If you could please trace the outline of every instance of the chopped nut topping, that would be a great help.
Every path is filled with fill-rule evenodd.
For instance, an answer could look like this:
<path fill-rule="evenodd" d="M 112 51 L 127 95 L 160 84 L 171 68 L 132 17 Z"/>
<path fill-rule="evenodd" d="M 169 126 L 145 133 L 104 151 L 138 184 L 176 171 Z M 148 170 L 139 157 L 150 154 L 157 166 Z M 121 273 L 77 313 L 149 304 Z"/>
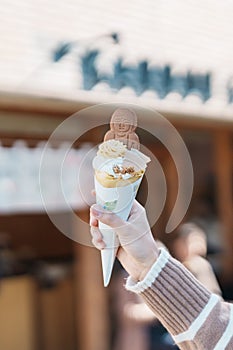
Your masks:
<path fill-rule="evenodd" d="M 135 171 L 134 167 L 130 166 L 131 167 L 120 167 L 117 165 L 116 164 L 113 168 L 114 173 L 117 174 L 133 174 Z"/>
<path fill-rule="evenodd" d="M 117 173 L 121 173 L 120 167 L 117 165 L 116 164 L 113 168 L 114 173 L 119 174 Z"/>
<path fill-rule="evenodd" d="M 128 173 L 134 173 L 135 171 L 134 167 L 130 166 L 132 167 L 128 167 L 127 170 Z"/>

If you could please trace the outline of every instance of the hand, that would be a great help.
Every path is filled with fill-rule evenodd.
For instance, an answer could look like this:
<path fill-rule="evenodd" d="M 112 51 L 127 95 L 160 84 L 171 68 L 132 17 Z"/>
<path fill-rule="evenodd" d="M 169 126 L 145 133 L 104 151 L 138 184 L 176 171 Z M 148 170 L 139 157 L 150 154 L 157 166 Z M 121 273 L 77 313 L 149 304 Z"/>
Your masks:
<path fill-rule="evenodd" d="M 105 249 L 105 244 L 101 233 L 97 226 L 99 221 L 112 227 L 118 236 L 121 245 L 118 250 L 117 257 L 126 270 L 135 281 L 141 281 L 146 275 L 158 257 L 158 248 L 151 232 L 149 224 L 146 215 L 145 209 L 135 200 L 127 222 L 123 220 L 115 214 L 109 211 L 105 210 L 99 205 L 93 205 L 90 210 L 90 220 L 92 241 L 96 248 L 101 249 Z"/>

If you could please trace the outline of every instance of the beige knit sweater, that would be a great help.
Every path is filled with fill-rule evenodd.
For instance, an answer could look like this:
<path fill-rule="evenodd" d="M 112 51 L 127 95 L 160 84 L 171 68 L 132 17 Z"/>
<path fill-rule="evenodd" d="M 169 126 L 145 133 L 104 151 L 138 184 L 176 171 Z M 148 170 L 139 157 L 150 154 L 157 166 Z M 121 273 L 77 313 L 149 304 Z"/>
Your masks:
<path fill-rule="evenodd" d="M 174 340 L 182 350 L 233 350 L 233 304 L 225 303 L 219 296 L 212 294 L 199 282 L 194 277 L 183 265 L 176 260 L 172 258 L 166 250 L 162 248 L 159 257 L 143 281 L 136 283 L 129 277 L 126 284 L 126 289 L 134 292 L 140 294 L 161 322 L 167 329 L 172 336 Z"/>

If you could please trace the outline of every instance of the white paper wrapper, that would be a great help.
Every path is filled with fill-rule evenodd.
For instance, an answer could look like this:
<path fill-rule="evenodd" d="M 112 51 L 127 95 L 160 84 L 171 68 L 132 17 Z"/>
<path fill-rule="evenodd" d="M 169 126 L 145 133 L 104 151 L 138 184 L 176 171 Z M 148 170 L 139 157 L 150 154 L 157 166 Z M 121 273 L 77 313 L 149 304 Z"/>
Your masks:
<path fill-rule="evenodd" d="M 120 216 L 123 220 L 127 220 L 133 204 L 133 202 L 142 179 L 142 177 L 135 182 L 126 186 L 113 188 L 108 188 L 104 187 L 95 179 L 96 200 L 98 204 L 102 205 L 106 209 L 110 210 Z M 99 222 L 99 228 L 103 236 L 106 246 L 106 248 L 101 251 L 102 268 L 103 272 L 104 286 L 107 286 L 109 283 L 114 263 L 117 250 L 119 246 L 119 241 L 113 229 L 103 223 Z"/>
<path fill-rule="evenodd" d="M 130 162 L 127 158 L 127 165 L 131 164 L 135 169 L 136 171 L 143 170 L 143 174 L 137 180 L 131 183 L 130 180 L 124 179 L 126 186 L 112 187 L 114 188 L 105 187 L 95 178 L 95 182 L 96 200 L 102 207 L 115 213 L 124 220 L 127 220 L 135 198 L 146 168 L 146 163 L 150 161 L 150 159 L 139 152 L 133 153 L 133 155 Z M 104 241 L 106 245 L 105 249 L 101 250 L 101 255 L 103 275 L 104 284 L 105 288 L 109 284 L 117 250 L 119 246 L 119 241 L 116 234 L 113 229 L 99 221 L 99 228 L 103 236 Z M 98 164 L 98 170 L 102 170 L 105 164 L 94 160 L 93 164 L 96 170 L 96 164 Z M 106 164 L 110 162 L 110 160 L 106 160 Z M 137 161 L 137 164 L 134 162 Z"/>

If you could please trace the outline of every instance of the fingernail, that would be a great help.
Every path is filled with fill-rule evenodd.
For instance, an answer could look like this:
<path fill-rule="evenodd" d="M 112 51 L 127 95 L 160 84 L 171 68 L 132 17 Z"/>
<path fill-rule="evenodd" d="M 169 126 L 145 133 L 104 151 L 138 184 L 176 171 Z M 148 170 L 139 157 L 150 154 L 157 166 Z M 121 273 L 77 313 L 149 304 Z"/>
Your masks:
<path fill-rule="evenodd" d="M 103 210 L 102 208 L 96 205 L 94 206 L 92 206 L 91 210 L 93 215 L 96 217 L 101 217 L 103 214 L 102 210 Z"/>

